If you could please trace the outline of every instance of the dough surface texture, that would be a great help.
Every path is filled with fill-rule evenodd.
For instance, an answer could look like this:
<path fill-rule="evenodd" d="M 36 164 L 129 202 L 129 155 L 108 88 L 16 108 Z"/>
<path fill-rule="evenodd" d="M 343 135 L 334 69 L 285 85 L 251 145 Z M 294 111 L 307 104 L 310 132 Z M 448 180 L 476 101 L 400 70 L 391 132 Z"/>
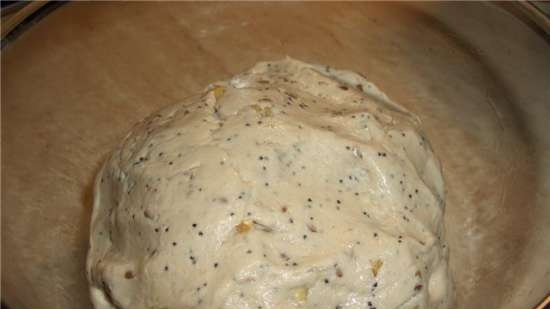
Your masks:
<path fill-rule="evenodd" d="M 452 297 L 443 227 L 444 187 L 440 166 L 420 128 L 418 118 L 390 100 L 372 84 L 358 74 L 310 64 L 288 58 L 280 61 L 263 62 L 229 80 L 211 84 L 201 93 L 153 114 L 135 126 L 107 161 L 97 177 L 87 267 L 92 299 L 96 309 L 277 309 L 310 308 L 345 309 L 450 308 Z"/>

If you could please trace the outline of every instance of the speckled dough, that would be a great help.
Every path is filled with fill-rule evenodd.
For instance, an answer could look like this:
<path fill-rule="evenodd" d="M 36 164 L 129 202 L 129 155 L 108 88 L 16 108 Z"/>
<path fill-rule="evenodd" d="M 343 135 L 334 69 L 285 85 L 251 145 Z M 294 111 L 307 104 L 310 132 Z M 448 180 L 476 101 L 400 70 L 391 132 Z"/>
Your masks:
<path fill-rule="evenodd" d="M 391 101 L 358 74 L 286 59 L 281 61 L 261 63 L 227 81 L 212 84 L 202 93 L 152 115 L 137 125 L 105 164 L 97 179 L 87 268 L 93 302 L 97 309 L 182 309 L 186 308 L 261 309 L 321 308 L 334 309 L 450 308 L 452 294 L 447 265 L 447 251 L 443 235 L 444 186 L 439 165 L 423 135 L 418 131 L 418 119 Z"/>

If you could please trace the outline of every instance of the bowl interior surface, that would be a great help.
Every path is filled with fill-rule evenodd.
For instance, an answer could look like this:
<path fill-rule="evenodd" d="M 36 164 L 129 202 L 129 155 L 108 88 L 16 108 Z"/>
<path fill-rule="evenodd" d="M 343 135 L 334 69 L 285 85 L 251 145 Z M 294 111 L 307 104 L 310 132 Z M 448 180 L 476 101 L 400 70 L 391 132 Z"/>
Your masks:
<path fill-rule="evenodd" d="M 550 285 L 550 245 L 544 237 L 550 235 L 550 101 L 550 45 L 538 34 L 501 7 L 485 3 L 321 3 L 69 3 L 53 12 L 2 51 L 2 296 L 13 309 L 91 308 L 84 269 L 92 198 L 91 185 L 100 163 L 137 121 L 156 110 L 201 90 L 210 82 L 227 78 L 263 60 L 275 60 L 288 55 L 307 62 L 319 63 L 360 72 L 392 98 L 420 116 L 426 132 L 443 167 L 447 193 L 446 227 L 451 250 L 451 265 L 456 287 L 457 308 L 529 308 L 542 299 Z"/>

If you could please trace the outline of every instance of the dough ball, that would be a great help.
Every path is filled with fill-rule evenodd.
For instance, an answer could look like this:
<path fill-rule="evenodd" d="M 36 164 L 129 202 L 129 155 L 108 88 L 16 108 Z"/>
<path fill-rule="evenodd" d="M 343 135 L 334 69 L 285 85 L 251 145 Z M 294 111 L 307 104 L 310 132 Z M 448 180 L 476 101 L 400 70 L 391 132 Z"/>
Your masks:
<path fill-rule="evenodd" d="M 305 63 L 288 58 L 281 61 L 259 63 L 251 69 L 228 80 L 212 84 L 202 93 L 160 111 L 135 126 L 105 164 L 97 178 L 87 268 L 93 302 L 97 309 L 203 309 L 379 308 L 446 308 L 450 306 L 451 290 L 443 232 L 444 186 L 439 165 L 419 127 L 419 120 L 387 97 L 358 74 Z"/>

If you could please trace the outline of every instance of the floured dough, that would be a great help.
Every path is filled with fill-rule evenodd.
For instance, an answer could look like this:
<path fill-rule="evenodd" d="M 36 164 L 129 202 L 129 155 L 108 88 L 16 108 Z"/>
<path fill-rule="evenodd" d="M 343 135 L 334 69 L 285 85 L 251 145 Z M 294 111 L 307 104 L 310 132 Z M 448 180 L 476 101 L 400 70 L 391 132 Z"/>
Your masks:
<path fill-rule="evenodd" d="M 423 135 L 418 130 L 419 120 L 395 104 L 362 77 L 354 73 L 308 64 L 288 58 L 282 61 L 261 63 L 227 81 L 212 84 L 202 93 L 152 115 L 137 125 L 105 164 L 97 179 L 87 269 L 95 308 L 153 309 L 216 308 L 230 309 L 355 308 L 449 308 L 451 291 L 442 226 L 444 190 L 440 167 Z"/>

